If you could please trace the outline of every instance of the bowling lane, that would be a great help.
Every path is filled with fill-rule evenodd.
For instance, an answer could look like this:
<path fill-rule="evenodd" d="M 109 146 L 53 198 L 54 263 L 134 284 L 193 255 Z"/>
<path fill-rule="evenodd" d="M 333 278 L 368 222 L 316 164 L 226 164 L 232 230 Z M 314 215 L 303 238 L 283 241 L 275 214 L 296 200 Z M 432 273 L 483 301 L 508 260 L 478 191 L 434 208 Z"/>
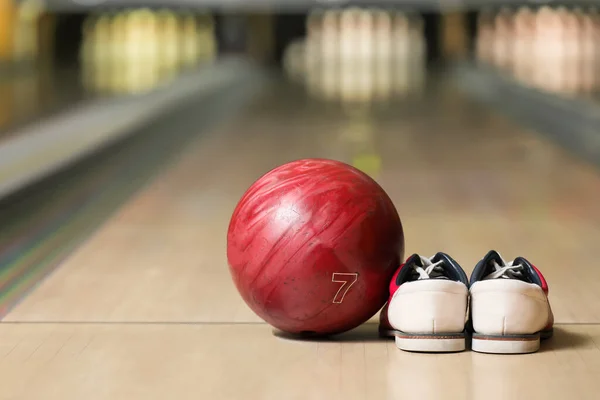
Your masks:
<path fill-rule="evenodd" d="M 435 98 L 426 96 L 388 109 L 344 111 L 293 95 L 286 85 L 275 85 L 239 117 L 199 137 L 176 162 L 122 208 L 27 297 L 0 323 L 0 374 L 5 378 L 0 394 L 5 398 L 108 399 L 220 398 L 277 399 L 317 399 L 416 398 L 464 398 L 553 397 L 597 398 L 600 334 L 596 325 L 600 320 L 600 301 L 596 289 L 600 278 L 593 249 L 599 234 L 600 174 L 554 146 L 464 98 L 443 84 Z M 524 253 L 546 272 L 558 324 L 554 338 L 532 357 L 495 357 L 468 352 L 436 357 L 400 352 L 392 342 L 376 340 L 376 324 L 367 324 L 333 341 L 289 341 L 273 335 L 271 329 L 252 314 L 239 297 L 230 280 L 225 257 L 225 238 L 230 213 L 246 187 L 266 170 L 289 160 L 307 156 L 336 158 L 359 165 L 379 180 L 395 201 L 405 224 L 408 252 L 448 251 L 468 269 L 491 247 L 510 257 Z"/>
<path fill-rule="evenodd" d="M 600 323 L 599 270 L 594 268 L 600 227 L 600 174 L 561 150 L 442 85 L 437 96 L 427 96 L 386 109 L 344 111 L 293 95 L 287 85 L 277 85 L 257 101 L 242 116 L 200 137 L 177 162 L 104 224 L 94 236 L 63 262 L 62 266 L 8 315 L 5 321 L 173 322 L 240 323 L 259 322 L 241 300 L 230 281 L 225 256 L 225 239 L 229 216 L 242 193 L 252 181 L 277 164 L 303 157 L 330 157 L 353 163 L 375 176 L 394 200 L 406 228 L 407 252 L 430 254 L 440 250 L 450 252 L 469 271 L 490 247 L 511 258 L 523 254 L 546 272 L 558 323 Z"/>
<path fill-rule="evenodd" d="M 323 342 L 295 342 L 274 338 L 266 325 L 103 325 L 43 324 L 31 329 L 30 324 L 3 325 L 0 334 L 0 372 L 3 377 L 1 393 L 5 398 L 82 399 L 216 399 L 300 400 L 305 399 L 441 399 L 547 399 L 558 398 L 596 399 L 600 384 L 598 380 L 600 327 L 592 325 L 575 325 L 557 329 L 555 338 L 538 353 L 530 356 L 493 356 L 469 352 L 441 355 L 400 352 L 391 341 L 372 341 L 364 327 L 335 341 Z"/>

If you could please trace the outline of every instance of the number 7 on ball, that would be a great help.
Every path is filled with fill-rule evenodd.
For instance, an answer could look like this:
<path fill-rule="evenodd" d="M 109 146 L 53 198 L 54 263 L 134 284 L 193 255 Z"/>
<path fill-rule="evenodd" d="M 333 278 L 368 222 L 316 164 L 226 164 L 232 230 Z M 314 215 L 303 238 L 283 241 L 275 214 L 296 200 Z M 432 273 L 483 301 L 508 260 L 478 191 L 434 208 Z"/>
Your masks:
<path fill-rule="evenodd" d="M 346 295 L 350 289 L 358 279 L 358 273 L 332 273 L 332 282 L 341 283 L 341 284 L 336 294 L 333 299 L 333 304 L 338 304 L 342 303 Z"/>

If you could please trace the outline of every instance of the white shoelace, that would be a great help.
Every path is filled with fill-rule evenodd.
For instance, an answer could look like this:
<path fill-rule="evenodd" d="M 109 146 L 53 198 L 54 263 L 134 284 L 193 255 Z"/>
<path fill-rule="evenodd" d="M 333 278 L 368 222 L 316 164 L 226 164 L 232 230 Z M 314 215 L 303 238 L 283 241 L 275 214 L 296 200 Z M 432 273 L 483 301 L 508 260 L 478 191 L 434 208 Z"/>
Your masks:
<path fill-rule="evenodd" d="M 489 274 L 483 278 L 484 280 L 493 279 L 521 279 L 523 276 L 523 265 L 519 264 L 513 265 L 513 261 L 506 263 L 505 261 L 503 266 L 499 265 L 496 261 L 493 261 L 495 271 Z"/>
<path fill-rule="evenodd" d="M 444 270 L 442 266 L 443 260 L 434 263 L 433 264 L 431 260 L 421 256 L 421 260 L 424 267 L 419 266 L 417 265 L 413 265 L 414 271 L 419 275 L 418 280 L 429 279 L 438 278 L 436 277 L 444 276 Z"/>

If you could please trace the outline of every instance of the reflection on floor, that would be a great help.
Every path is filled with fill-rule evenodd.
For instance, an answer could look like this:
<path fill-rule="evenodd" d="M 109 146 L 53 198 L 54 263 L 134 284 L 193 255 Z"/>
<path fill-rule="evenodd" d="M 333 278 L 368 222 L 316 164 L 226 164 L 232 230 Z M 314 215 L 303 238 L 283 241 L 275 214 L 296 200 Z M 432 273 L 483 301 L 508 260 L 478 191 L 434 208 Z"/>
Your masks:
<path fill-rule="evenodd" d="M 191 97 L 188 105 L 157 120 L 150 120 L 136 132 L 130 132 L 127 138 L 89 158 L 9 197 L 0 200 L 0 219 L 2 223 L 0 230 L 0 319 L 14 306 L 23 295 L 52 270 L 56 265 L 93 232 L 124 202 L 158 173 L 182 150 L 188 141 L 199 133 L 196 129 L 213 125 L 221 116 L 224 105 L 232 112 L 247 100 L 248 94 L 240 90 L 211 97 L 201 102 Z M 163 133 L 173 130 L 168 136 Z"/>
<path fill-rule="evenodd" d="M 0 141 L 9 135 L 16 134 L 19 127 L 39 120 L 55 113 L 60 112 L 89 97 L 85 92 L 80 84 L 77 71 L 73 69 L 62 69 L 58 70 L 46 69 L 30 69 L 21 73 L 8 76 L 0 76 Z"/>

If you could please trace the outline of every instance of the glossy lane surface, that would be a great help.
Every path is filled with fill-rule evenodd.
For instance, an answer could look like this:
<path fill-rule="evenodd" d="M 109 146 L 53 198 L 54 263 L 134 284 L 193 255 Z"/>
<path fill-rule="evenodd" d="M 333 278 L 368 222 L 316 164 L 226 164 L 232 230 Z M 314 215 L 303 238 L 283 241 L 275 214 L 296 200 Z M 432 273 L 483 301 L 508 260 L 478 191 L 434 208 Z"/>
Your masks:
<path fill-rule="evenodd" d="M 600 299 L 597 289 L 600 279 L 594 248 L 600 234 L 600 174 L 541 138 L 443 88 L 438 98 L 417 100 L 387 111 L 345 113 L 289 95 L 288 88 L 274 88 L 241 117 L 199 138 L 181 158 L 110 219 L 54 273 L 12 311 L 0 327 L 0 371 L 5 378 L 0 398 L 114 399 L 161 398 L 224 398 L 279 399 L 283 393 L 298 399 L 437 398 L 564 398 L 568 395 L 596 399 L 600 361 Z M 507 258 L 524 255 L 546 274 L 558 326 L 556 336 L 537 354 L 526 356 L 492 356 L 470 353 L 450 355 L 419 355 L 400 352 L 392 342 L 376 340 L 376 325 L 368 324 L 336 342 L 294 342 L 276 336 L 246 306 L 233 286 L 226 263 L 225 245 L 228 220 L 240 196 L 254 180 L 268 170 L 287 161 L 307 157 L 327 157 L 362 165 L 387 190 L 402 216 L 406 239 L 406 253 L 448 251 L 469 273 L 477 260 L 493 247 Z"/>

